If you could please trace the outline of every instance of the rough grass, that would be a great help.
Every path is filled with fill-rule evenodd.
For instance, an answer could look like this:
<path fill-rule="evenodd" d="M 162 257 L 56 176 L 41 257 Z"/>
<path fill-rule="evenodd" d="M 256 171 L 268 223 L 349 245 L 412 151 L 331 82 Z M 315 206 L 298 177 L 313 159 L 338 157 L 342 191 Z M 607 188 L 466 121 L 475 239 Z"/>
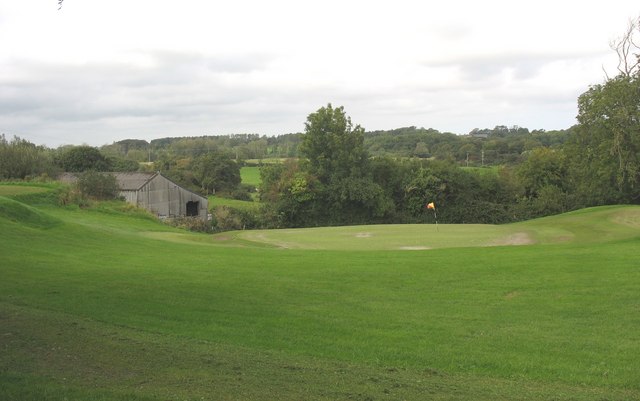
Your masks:
<path fill-rule="evenodd" d="M 282 352 L 251 349 L 182 337 L 169 336 L 109 324 L 64 313 L 37 310 L 0 303 L 0 317 L 4 333 L 0 345 L 11 349 L 10 354 L 0 357 L 0 361 L 12 364 L 0 374 L 0 395 L 2 399 L 27 401 L 56 400 L 293 400 L 503 400 L 511 399 L 526 400 L 632 400 L 636 393 L 632 390 L 598 388 L 582 385 L 568 385 L 551 381 L 543 383 L 521 379 L 502 379 L 476 375 L 457 375 L 427 367 L 412 369 L 389 366 L 378 366 L 298 356 Z"/>
<path fill-rule="evenodd" d="M 187 233 L 122 213 L 40 207 L 36 210 L 63 223 L 47 229 L 27 227 L 14 219 L 0 218 L 0 399 L 191 400 L 199 399 L 250 400 L 290 399 L 335 400 L 514 400 L 634 400 L 640 398 L 640 318 L 640 271 L 636 268 L 639 237 L 637 207 L 600 208 L 531 222 L 506 231 L 528 232 L 539 244 L 508 247 L 458 247 L 409 252 L 401 250 L 329 250 L 265 248 L 265 243 Z M 472 239 L 482 235 L 482 227 L 473 227 Z M 564 231 L 574 236 L 569 240 L 557 238 Z M 367 240 L 353 236 L 341 242 Z"/>
<path fill-rule="evenodd" d="M 0 196 L 12 196 L 29 194 L 45 192 L 51 189 L 50 188 L 37 186 L 16 184 L 0 183 Z"/>

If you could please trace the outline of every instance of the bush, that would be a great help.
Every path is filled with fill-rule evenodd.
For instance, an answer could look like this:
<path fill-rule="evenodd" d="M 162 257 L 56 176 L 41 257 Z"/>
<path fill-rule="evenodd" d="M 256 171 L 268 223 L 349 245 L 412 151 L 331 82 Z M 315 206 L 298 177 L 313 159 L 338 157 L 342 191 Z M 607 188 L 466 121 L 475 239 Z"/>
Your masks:
<path fill-rule="evenodd" d="M 221 231 L 237 230 L 243 228 L 243 224 L 242 219 L 238 216 L 237 211 L 233 209 L 226 206 L 218 206 L 214 211 L 213 215 L 217 229 Z"/>
<path fill-rule="evenodd" d="M 168 218 L 164 220 L 165 223 L 178 228 L 185 229 L 190 231 L 199 232 L 204 232 L 209 233 L 213 231 L 213 227 L 211 222 L 203 220 L 204 219 L 193 217 L 176 217 L 172 218 Z"/>
<path fill-rule="evenodd" d="M 89 207 L 90 203 L 89 200 L 84 196 L 77 187 L 71 187 L 67 186 L 59 190 L 58 195 L 58 203 L 63 206 L 77 206 L 81 208 Z"/>
<path fill-rule="evenodd" d="M 252 196 L 251 198 L 251 193 L 256 191 L 256 189 L 253 185 L 241 184 L 238 188 L 230 192 L 229 194 L 232 199 L 240 200 L 245 201 L 253 201 Z"/>
<path fill-rule="evenodd" d="M 88 171 L 79 176 L 76 186 L 81 194 L 87 197 L 100 200 L 106 200 L 115 199 L 118 194 L 118 187 L 116 179 L 113 175 L 92 171 Z"/>

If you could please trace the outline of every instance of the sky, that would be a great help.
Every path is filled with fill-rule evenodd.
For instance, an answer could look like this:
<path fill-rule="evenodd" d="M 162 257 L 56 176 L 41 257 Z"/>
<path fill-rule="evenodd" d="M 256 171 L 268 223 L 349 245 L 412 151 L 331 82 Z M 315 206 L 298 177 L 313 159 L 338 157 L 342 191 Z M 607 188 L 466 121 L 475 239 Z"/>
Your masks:
<path fill-rule="evenodd" d="M 617 57 L 608 44 L 625 32 L 630 19 L 640 16 L 639 1 L 618 0 L 606 3 L 580 0 L 497 1 L 360 0 L 226 0 L 65 0 L 60 10 L 56 0 L 0 0 L 0 132 L 8 139 L 15 135 L 39 145 L 54 147 L 66 144 L 100 146 L 124 139 L 154 139 L 168 137 L 239 134 L 278 135 L 303 131 L 307 115 L 328 104 L 343 106 L 352 121 L 369 131 L 414 126 L 465 135 L 475 128 L 491 128 L 502 125 L 551 130 L 568 128 L 576 123 L 578 95 L 616 73 Z"/>

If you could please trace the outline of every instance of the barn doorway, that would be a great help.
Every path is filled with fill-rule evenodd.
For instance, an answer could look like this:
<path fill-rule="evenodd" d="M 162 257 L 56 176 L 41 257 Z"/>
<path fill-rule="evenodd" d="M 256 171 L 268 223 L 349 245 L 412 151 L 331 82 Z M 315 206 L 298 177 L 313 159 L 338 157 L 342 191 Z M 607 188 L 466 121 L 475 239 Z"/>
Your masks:
<path fill-rule="evenodd" d="M 188 201 L 186 205 L 186 216 L 191 217 L 200 215 L 199 214 L 199 202 L 197 201 Z"/>

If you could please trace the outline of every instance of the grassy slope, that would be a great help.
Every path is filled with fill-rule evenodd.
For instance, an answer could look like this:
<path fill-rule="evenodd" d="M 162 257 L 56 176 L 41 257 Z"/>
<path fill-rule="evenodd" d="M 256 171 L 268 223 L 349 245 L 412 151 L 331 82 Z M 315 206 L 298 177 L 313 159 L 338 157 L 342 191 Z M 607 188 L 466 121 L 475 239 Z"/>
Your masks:
<path fill-rule="evenodd" d="M 480 399 L 637 399 L 640 395 L 638 375 L 640 273 L 636 266 L 638 242 L 637 208 L 598 209 L 536 222 L 524 226 L 551 239 L 562 230 L 611 241 L 598 244 L 572 243 L 518 247 L 444 249 L 419 252 L 387 251 L 326 251 L 228 247 L 206 236 L 182 233 L 145 219 L 98 211 L 68 210 L 40 207 L 52 220 L 64 223 L 35 228 L 0 217 L 0 328 L 0 397 L 20 399 L 71 398 L 92 399 L 352 399 Z M 617 234 L 603 238 L 591 224 L 602 220 L 598 212 L 624 222 Z M 569 224 L 585 227 L 576 231 Z M 625 226 L 636 234 L 628 236 Z"/>

